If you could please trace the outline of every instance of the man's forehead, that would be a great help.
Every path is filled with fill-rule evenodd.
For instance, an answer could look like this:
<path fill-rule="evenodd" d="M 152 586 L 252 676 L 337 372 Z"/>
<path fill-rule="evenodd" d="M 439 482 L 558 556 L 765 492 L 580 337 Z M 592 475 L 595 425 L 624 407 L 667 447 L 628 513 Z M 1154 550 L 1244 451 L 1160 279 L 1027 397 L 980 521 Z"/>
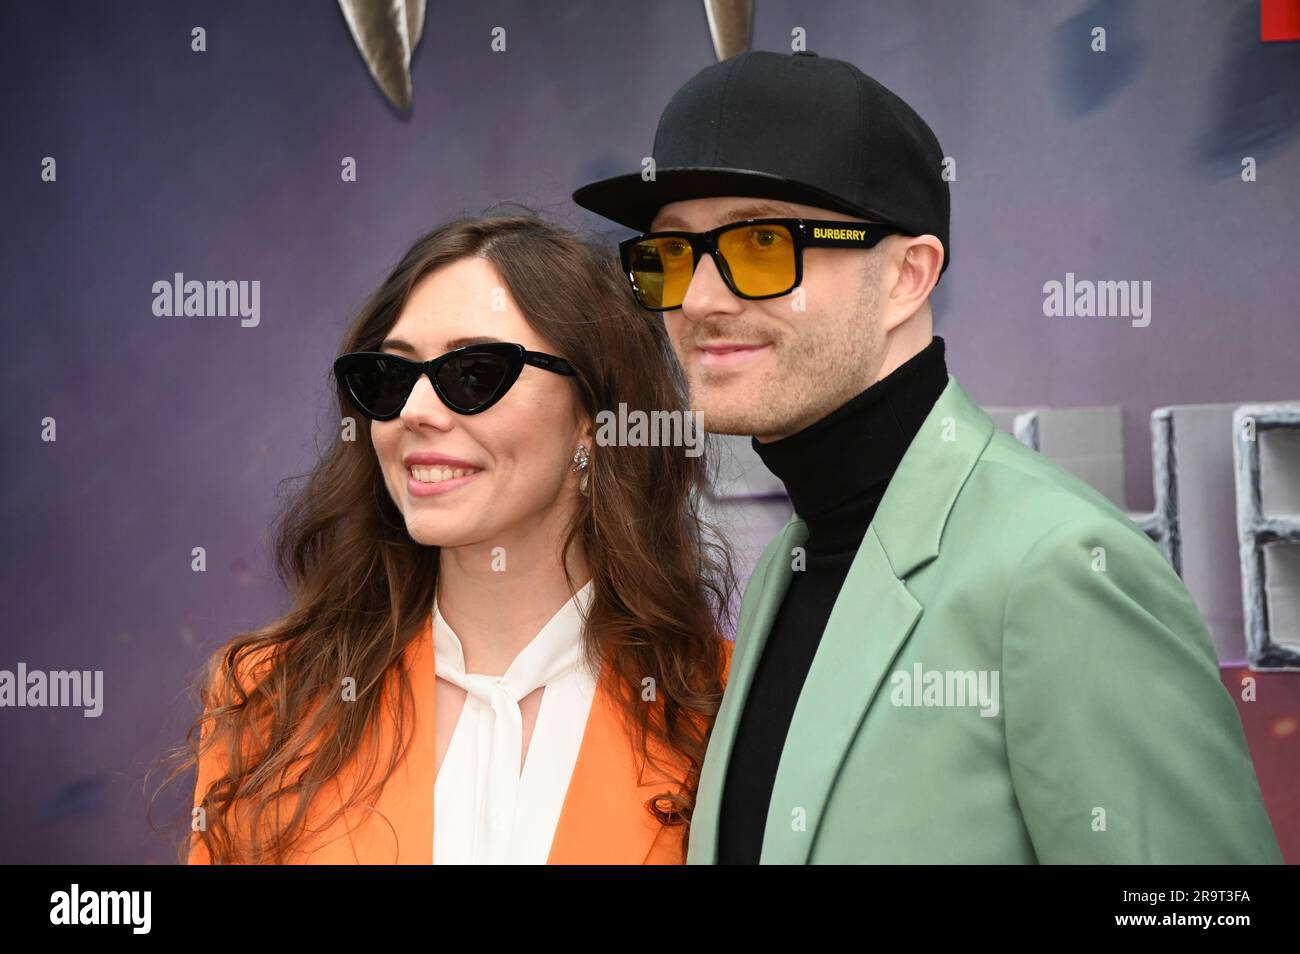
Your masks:
<path fill-rule="evenodd" d="M 852 218 L 836 212 L 764 198 L 742 197 L 721 197 L 684 200 L 671 203 L 661 208 L 652 221 L 651 230 L 705 230 L 730 222 L 748 219 L 769 217 L 847 219 Z"/>

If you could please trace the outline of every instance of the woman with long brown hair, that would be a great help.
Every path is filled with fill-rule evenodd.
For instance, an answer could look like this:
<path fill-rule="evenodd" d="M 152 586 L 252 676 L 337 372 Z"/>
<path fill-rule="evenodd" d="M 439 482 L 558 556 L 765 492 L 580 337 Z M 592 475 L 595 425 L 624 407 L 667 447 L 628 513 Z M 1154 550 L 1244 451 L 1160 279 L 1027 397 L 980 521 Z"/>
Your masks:
<path fill-rule="evenodd" d="M 728 555 L 702 532 L 695 505 L 704 459 L 671 445 L 629 446 L 596 440 L 598 413 L 620 407 L 686 413 L 684 386 L 662 325 L 633 303 L 612 254 L 532 215 L 457 220 L 420 237 L 363 308 L 334 366 L 342 430 L 280 519 L 274 553 L 293 608 L 273 624 L 233 639 L 212 657 L 201 682 L 204 711 L 186 738 L 197 776 L 193 833 L 184 851 L 191 863 L 681 863 L 707 738 L 724 686 L 731 645 L 719 632 L 734 589 Z"/>

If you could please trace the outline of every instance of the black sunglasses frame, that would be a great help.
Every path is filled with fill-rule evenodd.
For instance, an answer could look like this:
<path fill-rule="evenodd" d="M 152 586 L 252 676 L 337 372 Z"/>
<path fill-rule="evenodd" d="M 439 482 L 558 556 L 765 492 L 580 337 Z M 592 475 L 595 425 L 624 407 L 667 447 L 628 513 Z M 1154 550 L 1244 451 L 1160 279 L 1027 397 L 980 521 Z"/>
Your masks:
<path fill-rule="evenodd" d="M 680 309 L 682 304 L 654 307 L 644 303 L 631 264 L 631 254 L 636 245 L 649 239 L 668 238 L 681 238 L 689 242 L 693 252 L 692 277 L 704 254 L 710 255 L 727 288 L 740 299 L 763 300 L 781 297 L 790 293 L 802 283 L 803 250 L 808 247 L 825 247 L 863 249 L 872 248 L 888 235 L 902 232 L 899 228 L 888 223 L 788 218 L 757 218 L 734 222 L 703 232 L 695 232 L 672 230 L 649 232 L 619 242 L 620 261 L 639 304 L 648 311 L 662 312 Z M 791 233 L 795 259 L 794 281 L 789 287 L 777 292 L 761 295 L 748 295 L 737 288 L 723 254 L 718 247 L 718 237 L 729 231 L 756 225 L 777 225 L 785 227 Z M 845 231 L 863 233 L 856 237 L 839 237 Z"/>
<path fill-rule="evenodd" d="M 515 384 L 526 364 L 562 375 L 577 375 L 576 370 L 564 358 L 525 349 L 521 344 L 505 342 L 487 342 L 462 347 L 426 361 L 415 361 L 387 352 L 352 352 L 341 355 L 335 360 L 333 368 L 339 386 L 356 409 L 371 420 L 384 421 L 398 418 L 406 402 L 392 414 L 380 415 L 367 408 L 351 387 L 347 377 L 357 365 L 380 359 L 409 367 L 413 372 L 412 389 L 422 375 L 428 377 L 439 399 L 451 410 L 462 415 L 478 414 L 495 405 Z M 444 364 L 461 357 L 480 354 L 498 355 L 507 358 L 506 374 L 489 400 L 473 406 L 459 405 L 446 394 L 438 381 L 437 373 Z"/>

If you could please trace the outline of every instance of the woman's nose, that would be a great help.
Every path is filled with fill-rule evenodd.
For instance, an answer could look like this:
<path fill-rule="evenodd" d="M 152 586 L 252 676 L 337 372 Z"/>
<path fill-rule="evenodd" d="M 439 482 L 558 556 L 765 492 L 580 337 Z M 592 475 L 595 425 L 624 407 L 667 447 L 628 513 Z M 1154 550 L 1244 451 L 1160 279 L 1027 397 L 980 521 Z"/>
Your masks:
<path fill-rule="evenodd" d="M 442 429 L 450 427 L 454 419 L 454 412 L 450 411 L 438 396 L 427 374 L 422 374 L 417 380 L 402 409 L 400 416 L 404 423 L 412 427 L 422 424 L 426 424 Z"/>

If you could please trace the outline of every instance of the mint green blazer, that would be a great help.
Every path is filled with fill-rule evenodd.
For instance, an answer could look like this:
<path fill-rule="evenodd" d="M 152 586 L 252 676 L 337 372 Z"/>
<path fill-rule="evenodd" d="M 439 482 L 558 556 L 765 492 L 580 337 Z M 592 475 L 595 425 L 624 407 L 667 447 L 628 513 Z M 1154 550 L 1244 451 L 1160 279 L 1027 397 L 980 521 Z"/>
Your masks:
<path fill-rule="evenodd" d="M 1099 492 L 1000 431 L 950 375 L 947 386 L 907 451 L 866 533 L 829 619 L 793 715 L 772 791 L 760 863 L 1281 863 L 1280 851 L 1265 809 L 1234 702 L 1222 684 L 1211 638 L 1186 589 L 1153 542 Z M 715 864 L 720 795 L 739 719 L 767 635 L 799 559 L 807 527 L 796 512 L 757 563 L 743 597 L 728 685 L 708 746 L 691 827 L 688 864 Z"/>

